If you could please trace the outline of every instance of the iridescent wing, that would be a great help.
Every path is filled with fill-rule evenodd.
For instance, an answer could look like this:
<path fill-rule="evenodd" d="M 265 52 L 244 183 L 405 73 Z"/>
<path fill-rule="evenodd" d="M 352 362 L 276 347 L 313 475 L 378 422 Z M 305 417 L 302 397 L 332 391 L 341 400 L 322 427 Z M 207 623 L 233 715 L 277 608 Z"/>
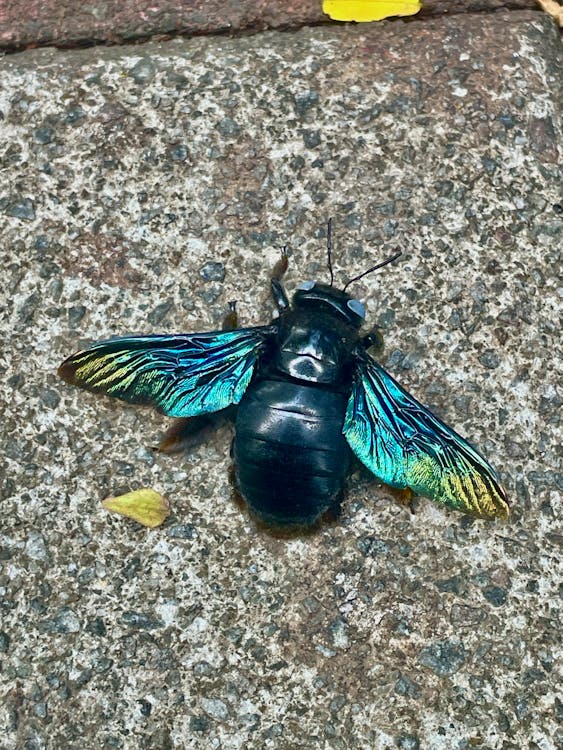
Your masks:
<path fill-rule="evenodd" d="M 276 326 L 264 326 L 231 331 L 221 331 L 197 334 L 134 336 L 103 341 L 71 356 L 59 366 L 58 374 L 67 382 L 97 393 L 103 393 L 131 403 L 151 405 L 166 415 L 176 417 L 189 417 L 216 411 L 239 402 L 250 381 L 257 361 L 276 332 Z"/>
<path fill-rule="evenodd" d="M 407 488 L 456 510 L 487 518 L 508 517 L 509 509 L 506 494 L 493 468 L 469 443 L 435 416 L 410 395 L 379 365 L 363 352 L 359 357 L 356 376 L 347 408 L 343 432 L 353 451 L 366 467 L 385 483 L 398 488 Z"/>

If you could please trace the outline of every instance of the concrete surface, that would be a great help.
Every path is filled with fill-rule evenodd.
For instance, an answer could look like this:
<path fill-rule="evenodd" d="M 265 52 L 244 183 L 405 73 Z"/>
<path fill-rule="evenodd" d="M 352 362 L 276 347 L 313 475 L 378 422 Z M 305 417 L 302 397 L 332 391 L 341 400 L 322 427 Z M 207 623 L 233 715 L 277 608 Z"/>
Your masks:
<path fill-rule="evenodd" d="M 157 36 L 166 36 L 257 31 L 272 28 L 295 28 L 307 24 L 330 23 L 330 19 L 322 12 L 322 0 L 96 0 L 86 3 L 78 3 L 74 0 L 0 0 L 0 49 L 18 49 L 40 45 L 56 45 L 64 47 L 74 47 L 78 45 L 127 43 Z M 484 12 L 502 9 L 538 9 L 535 0 L 425 0 L 419 19 L 436 15 L 470 12 Z"/>
<path fill-rule="evenodd" d="M 560 329 L 557 278 L 562 212 L 558 164 L 558 34 L 547 17 L 527 12 L 364 27 L 340 27 L 73 52 L 33 51 L 0 60 L 0 207 L 2 367 L 1 663 L 1 748 L 252 748 L 553 750 L 557 745 L 560 559 L 557 372 Z M 325 277 L 325 221 L 334 215 L 336 278 L 343 280 L 402 246 L 402 261 L 356 284 L 371 319 L 386 327 L 386 365 L 409 389 L 480 446 L 502 473 L 515 509 L 508 524 L 474 521 L 419 500 L 412 515 L 360 471 L 353 475 L 342 519 L 311 537 L 282 541 L 259 530 L 229 498 L 227 428 L 185 457 L 162 457 L 149 451 L 168 422 L 158 415 L 74 390 L 57 380 L 54 370 L 62 358 L 89 340 L 129 331 L 166 332 L 214 329 L 233 298 L 246 325 L 268 320 L 267 277 L 283 242 L 292 250 L 288 287 L 307 277 Z M 149 531 L 102 511 L 100 499 L 147 484 L 168 496 L 174 513 L 163 528 Z"/>

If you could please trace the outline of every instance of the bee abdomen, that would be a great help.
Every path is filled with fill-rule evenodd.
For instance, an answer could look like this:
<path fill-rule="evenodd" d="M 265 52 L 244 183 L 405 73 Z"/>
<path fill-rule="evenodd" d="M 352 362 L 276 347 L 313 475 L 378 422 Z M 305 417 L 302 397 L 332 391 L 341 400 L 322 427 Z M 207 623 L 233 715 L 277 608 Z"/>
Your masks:
<path fill-rule="evenodd" d="M 339 503 L 350 462 L 350 450 L 342 432 L 347 395 L 314 385 L 305 385 L 287 380 L 264 380 L 251 385 L 240 403 L 237 416 L 234 449 L 235 469 L 239 490 L 255 514 L 267 523 L 279 526 L 312 524 L 327 510 Z"/>

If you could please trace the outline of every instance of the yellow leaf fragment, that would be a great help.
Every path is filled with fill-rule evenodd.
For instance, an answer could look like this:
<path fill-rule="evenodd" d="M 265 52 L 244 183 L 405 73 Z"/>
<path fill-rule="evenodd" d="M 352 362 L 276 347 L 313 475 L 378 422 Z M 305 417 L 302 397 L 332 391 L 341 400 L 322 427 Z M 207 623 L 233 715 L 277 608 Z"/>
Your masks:
<path fill-rule="evenodd" d="M 417 14 L 422 8 L 421 0 L 323 0 L 323 12 L 328 15 L 334 20 L 365 22 L 376 21 L 395 16 L 405 16 Z"/>
<path fill-rule="evenodd" d="M 536 0 L 537 4 L 547 13 L 553 17 L 560 27 L 563 27 L 563 6 L 556 0 Z"/>
<path fill-rule="evenodd" d="M 103 507 L 110 512 L 114 512 L 132 519 L 143 525 L 151 528 L 161 525 L 170 513 L 170 505 L 164 497 L 151 488 L 143 488 L 115 497 L 111 497 L 102 501 Z"/>

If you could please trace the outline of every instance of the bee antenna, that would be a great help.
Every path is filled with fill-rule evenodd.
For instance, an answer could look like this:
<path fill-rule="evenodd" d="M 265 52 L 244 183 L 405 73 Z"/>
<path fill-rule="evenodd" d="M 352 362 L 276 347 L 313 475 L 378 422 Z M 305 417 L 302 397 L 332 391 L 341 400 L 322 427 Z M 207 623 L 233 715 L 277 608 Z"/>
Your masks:
<path fill-rule="evenodd" d="M 354 282 L 375 271 L 393 262 L 399 258 L 402 254 L 402 250 L 398 250 L 394 255 L 383 261 L 375 265 L 362 273 L 351 279 L 347 282 L 342 291 L 346 291 L 347 287 Z"/>
<path fill-rule="evenodd" d="M 328 263 L 328 267 L 330 274 L 330 286 L 333 286 L 334 277 L 332 263 L 332 218 L 329 218 L 328 222 L 327 237 L 327 249 Z"/>

